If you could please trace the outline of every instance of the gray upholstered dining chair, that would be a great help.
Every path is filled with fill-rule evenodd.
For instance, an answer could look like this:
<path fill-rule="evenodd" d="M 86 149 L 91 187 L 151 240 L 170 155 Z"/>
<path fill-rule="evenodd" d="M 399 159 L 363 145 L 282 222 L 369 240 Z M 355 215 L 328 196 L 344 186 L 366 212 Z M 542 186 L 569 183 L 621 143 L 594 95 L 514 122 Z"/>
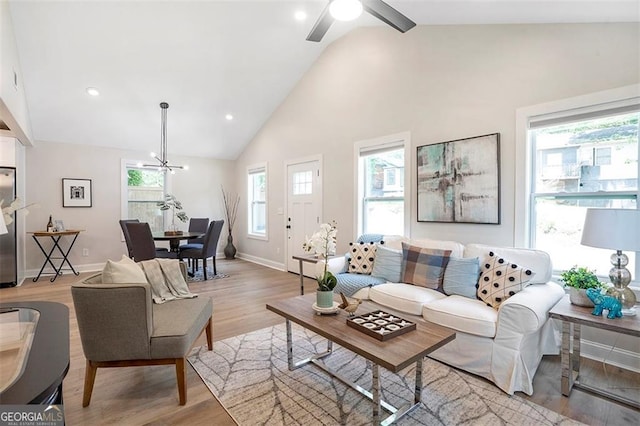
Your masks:
<path fill-rule="evenodd" d="M 206 233 L 208 229 L 209 223 L 209 218 L 190 218 L 188 230 L 190 232 L 198 232 L 203 234 L 203 236 L 199 238 L 191 238 L 187 240 L 187 243 L 180 246 L 179 249 L 202 249 L 204 242 Z M 188 258 L 190 267 L 193 260 L 195 263 L 195 270 L 198 270 L 198 259 L 194 259 Z"/>
<path fill-rule="evenodd" d="M 119 220 L 120 227 L 121 227 L 127 248 L 128 252 L 128 256 L 133 259 L 133 255 L 132 246 L 130 235 L 128 229 L 126 225 L 128 223 L 140 223 L 138 219 L 126 219 L 122 220 Z M 156 257 L 162 257 L 162 255 L 157 255 L 157 253 L 164 252 L 168 252 L 168 248 L 155 247 L 156 253 Z"/>
<path fill-rule="evenodd" d="M 213 262 L 213 274 L 217 275 L 216 260 L 216 251 L 218 242 L 224 222 L 224 220 L 215 220 L 210 222 L 202 248 L 190 248 L 180 249 L 179 254 L 180 259 L 190 258 L 193 261 L 192 266 L 192 273 L 195 273 L 195 268 L 194 266 L 198 259 L 203 259 L 203 273 L 205 281 L 207 278 L 207 273 L 206 260 L 211 257 Z"/>
<path fill-rule="evenodd" d="M 149 224 L 145 222 L 129 222 L 124 224 L 128 232 L 131 244 L 131 254 L 133 257 L 134 261 L 138 262 L 155 258 L 177 258 L 176 253 L 169 251 L 158 251 L 155 246 L 152 233 Z"/>

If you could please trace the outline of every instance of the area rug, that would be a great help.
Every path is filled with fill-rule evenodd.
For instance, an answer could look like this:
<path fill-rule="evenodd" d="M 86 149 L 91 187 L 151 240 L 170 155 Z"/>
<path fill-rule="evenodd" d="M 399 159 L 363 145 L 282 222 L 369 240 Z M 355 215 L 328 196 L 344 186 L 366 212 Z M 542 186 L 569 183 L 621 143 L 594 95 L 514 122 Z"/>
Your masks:
<path fill-rule="evenodd" d="M 219 272 L 219 267 L 217 275 L 213 275 L 213 265 L 211 261 L 207 261 L 207 281 L 212 280 L 230 277 L 228 274 Z M 188 282 L 193 282 L 204 281 L 203 270 L 201 263 L 200 266 L 195 272 L 194 277 L 188 277 Z M 191 272 L 191 267 L 187 267 L 188 271 Z"/>
<path fill-rule="evenodd" d="M 363 425 L 371 423 L 372 404 L 369 400 L 312 364 L 289 372 L 287 363 L 285 325 L 281 324 L 246 334 L 215 342 L 213 351 L 207 351 L 205 346 L 194 349 L 188 360 L 210 389 L 241 425 Z M 404 425 L 577 425 L 582 424 L 517 396 L 508 396 L 492 384 L 427 358 L 423 370 L 422 404 L 397 424 Z M 324 359 L 326 365 L 366 389 L 370 389 L 371 371 L 365 359 L 334 344 L 334 353 Z M 415 365 L 395 374 L 380 368 L 383 399 L 398 407 L 413 399 L 412 391 L 415 380 Z M 294 360 L 304 359 L 313 353 L 326 351 L 326 339 L 293 324 Z"/>

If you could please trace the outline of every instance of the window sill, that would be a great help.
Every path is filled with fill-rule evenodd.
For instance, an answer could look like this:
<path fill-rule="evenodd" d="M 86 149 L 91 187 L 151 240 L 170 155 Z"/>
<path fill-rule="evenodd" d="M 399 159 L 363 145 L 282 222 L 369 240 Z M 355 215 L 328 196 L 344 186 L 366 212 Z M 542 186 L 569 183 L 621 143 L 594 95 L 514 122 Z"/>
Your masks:
<path fill-rule="evenodd" d="M 249 234 L 248 233 L 247 238 L 252 239 L 264 241 L 268 241 L 268 237 L 266 235 L 254 234 Z"/>

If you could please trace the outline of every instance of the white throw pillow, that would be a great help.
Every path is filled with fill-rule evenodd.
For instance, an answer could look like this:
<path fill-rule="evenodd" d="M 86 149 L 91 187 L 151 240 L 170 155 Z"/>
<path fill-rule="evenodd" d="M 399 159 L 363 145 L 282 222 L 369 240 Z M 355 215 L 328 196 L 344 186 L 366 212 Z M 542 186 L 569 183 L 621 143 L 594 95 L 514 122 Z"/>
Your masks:
<path fill-rule="evenodd" d="M 121 260 L 116 262 L 117 261 L 108 260 L 102 271 L 102 283 L 108 283 L 120 284 L 129 283 L 146 283 L 147 281 L 145 274 L 140 266 L 127 256 L 123 255 Z"/>

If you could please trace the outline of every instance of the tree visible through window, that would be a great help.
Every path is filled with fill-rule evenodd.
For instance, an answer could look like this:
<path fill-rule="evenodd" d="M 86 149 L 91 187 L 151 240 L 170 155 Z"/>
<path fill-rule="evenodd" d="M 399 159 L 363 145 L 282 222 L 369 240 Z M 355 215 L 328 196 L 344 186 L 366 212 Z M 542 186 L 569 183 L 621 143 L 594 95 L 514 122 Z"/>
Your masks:
<path fill-rule="evenodd" d="M 162 231 L 164 227 L 163 215 L 156 202 L 164 200 L 165 174 L 159 170 L 127 167 L 127 218 L 134 219 L 149 223 L 152 231 Z"/>

